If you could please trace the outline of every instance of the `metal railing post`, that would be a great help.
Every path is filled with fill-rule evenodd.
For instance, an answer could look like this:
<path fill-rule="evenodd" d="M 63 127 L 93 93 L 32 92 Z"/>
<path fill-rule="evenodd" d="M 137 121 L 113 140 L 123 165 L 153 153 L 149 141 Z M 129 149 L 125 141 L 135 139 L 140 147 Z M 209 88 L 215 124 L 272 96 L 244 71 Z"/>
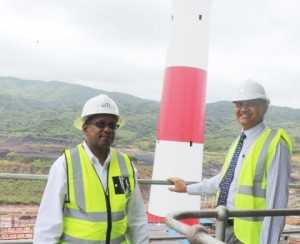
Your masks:
<path fill-rule="evenodd" d="M 225 239 L 225 234 L 228 217 L 228 210 L 226 207 L 222 206 L 218 206 L 216 209 L 217 213 L 216 222 L 216 238 L 219 240 L 224 241 Z"/>

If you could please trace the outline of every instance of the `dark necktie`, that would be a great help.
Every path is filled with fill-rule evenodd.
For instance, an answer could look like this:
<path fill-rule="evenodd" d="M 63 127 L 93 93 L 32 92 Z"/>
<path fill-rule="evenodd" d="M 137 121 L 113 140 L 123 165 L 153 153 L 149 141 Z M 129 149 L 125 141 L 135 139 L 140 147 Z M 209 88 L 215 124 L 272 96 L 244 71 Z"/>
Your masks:
<path fill-rule="evenodd" d="M 237 144 L 235 151 L 230 162 L 230 164 L 226 172 L 219 185 L 220 191 L 219 197 L 217 202 L 217 206 L 222 205 L 226 206 L 229 189 L 233 179 L 235 170 L 238 160 L 240 153 L 242 149 L 244 140 L 245 140 L 246 136 L 244 133 L 242 133 Z"/>

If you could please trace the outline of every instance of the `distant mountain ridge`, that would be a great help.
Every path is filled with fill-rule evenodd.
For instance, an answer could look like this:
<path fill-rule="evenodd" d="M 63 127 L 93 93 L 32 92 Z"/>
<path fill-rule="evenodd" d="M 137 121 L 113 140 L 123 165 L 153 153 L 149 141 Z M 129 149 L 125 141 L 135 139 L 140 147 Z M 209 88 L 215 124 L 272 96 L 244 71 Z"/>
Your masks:
<path fill-rule="evenodd" d="M 120 109 L 124 122 L 124 126 L 120 129 L 116 140 L 118 145 L 136 147 L 140 149 L 150 151 L 154 149 L 156 123 L 159 110 L 159 102 L 148 100 L 122 93 L 103 91 L 83 86 L 54 81 L 49 82 L 25 80 L 9 77 L 0 77 L 0 137 L 26 137 L 30 136 L 31 140 L 44 141 L 46 137 L 50 140 L 59 140 L 68 144 L 72 144 L 81 140 L 81 133 L 71 125 L 75 117 L 79 116 L 82 106 L 87 99 L 100 93 L 105 93 L 112 97 L 120 105 Z M 205 146 L 207 150 L 214 151 L 226 150 L 233 138 L 237 135 L 239 128 L 234 118 L 232 103 L 224 102 L 208 103 L 206 110 L 206 141 Z M 267 124 L 275 128 L 281 127 L 286 128 L 293 137 L 295 141 L 296 147 L 299 151 L 300 139 L 300 109 L 271 106 L 266 117 Z"/>

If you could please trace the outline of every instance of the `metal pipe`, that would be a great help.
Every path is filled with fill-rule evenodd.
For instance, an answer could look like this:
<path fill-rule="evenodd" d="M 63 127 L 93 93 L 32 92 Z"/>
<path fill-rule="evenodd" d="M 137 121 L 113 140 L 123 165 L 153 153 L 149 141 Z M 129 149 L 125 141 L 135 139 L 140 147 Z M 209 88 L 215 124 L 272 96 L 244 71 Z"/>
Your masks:
<path fill-rule="evenodd" d="M 30 174 L 12 173 L 0 173 L 0 179 L 11 179 L 30 180 L 45 180 L 49 177 L 46 175 Z M 166 180 L 160 180 L 142 179 L 138 179 L 138 181 L 140 184 L 144 184 L 163 185 L 172 185 L 172 183 Z M 186 184 L 193 184 L 198 182 L 192 181 L 187 181 Z"/>
<path fill-rule="evenodd" d="M 176 236 L 158 236 L 150 237 L 149 240 L 152 241 L 168 241 L 180 240 L 184 240 L 188 239 L 184 236 L 180 235 Z"/>
<path fill-rule="evenodd" d="M 289 184 L 289 188 L 298 189 L 300 189 L 300 184 Z"/>
<path fill-rule="evenodd" d="M 150 237 L 150 241 L 167 241 L 182 240 L 186 240 L 186 237 L 184 236 L 156 236 L 154 237 Z M 0 244 L 30 244 L 34 241 L 28 239 L 26 240 L 0 240 Z"/>
<path fill-rule="evenodd" d="M 0 240 L 0 244 L 31 244 L 34 242 L 31 240 Z"/>
<path fill-rule="evenodd" d="M 216 224 L 216 237 L 218 240 L 225 241 L 225 233 L 228 217 L 228 210 L 226 207 L 222 206 L 218 206 L 216 209 L 217 213 Z"/>
<path fill-rule="evenodd" d="M 241 210 L 228 210 L 227 214 L 229 215 L 226 217 L 244 217 L 265 216 L 288 216 L 299 215 L 300 217 L 300 209 L 298 208 L 296 209 L 275 209 L 247 210 L 249 209 Z M 177 212 L 175 216 L 176 216 L 176 219 L 193 218 L 204 218 L 202 217 L 211 218 L 217 218 L 218 214 L 217 210 L 213 209 L 211 210 L 190 211 L 182 212 Z"/>
<path fill-rule="evenodd" d="M 231 210 L 228 212 L 228 216 L 231 217 L 250 217 L 263 216 L 261 217 L 268 216 L 287 216 L 300 215 L 300 209 L 270 209 L 252 210 L 248 210 L 244 209 L 246 210 Z"/>
<path fill-rule="evenodd" d="M 166 223 L 169 227 L 174 229 L 178 232 L 188 237 L 186 238 L 190 240 L 191 240 L 192 237 L 193 243 L 214 244 L 224 244 L 224 242 L 218 240 L 212 237 L 208 234 L 206 232 L 205 227 L 204 227 L 200 225 L 194 226 L 189 226 L 185 224 L 178 221 L 177 219 L 181 219 L 184 218 L 189 217 L 189 214 L 187 215 L 178 212 L 178 213 L 171 214 L 167 215 L 166 219 Z"/>
<path fill-rule="evenodd" d="M 0 173 L 0 179 L 13 179 L 30 180 L 45 180 L 49 177 L 46 175 L 31 174 L 27 174 L 5 173 Z"/>
<path fill-rule="evenodd" d="M 300 229 L 292 229 L 290 230 L 286 230 L 282 232 L 283 235 L 294 234 L 300 234 Z"/>
<path fill-rule="evenodd" d="M 224 221 L 216 219 L 216 227 L 215 234 L 217 239 L 221 241 L 225 241 L 225 235 L 226 225 Z"/>
<path fill-rule="evenodd" d="M 140 184 L 144 184 L 159 185 L 173 185 L 173 183 L 169 182 L 171 181 L 163 180 L 159 180 L 143 179 L 138 179 L 138 181 Z M 197 183 L 199 182 L 193 181 L 187 181 L 185 182 L 187 185 Z"/>
<path fill-rule="evenodd" d="M 31 180 L 45 180 L 49 177 L 47 175 L 31 174 L 10 173 L 9 173 L 0 173 L 0 179 L 12 179 Z M 160 180 L 142 179 L 138 179 L 138 182 L 141 184 L 145 184 L 164 185 L 172 185 L 172 183 L 166 180 Z M 295 189 L 300 189 L 300 184 L 289 184 L 289 187 Z M 198 183 L 197 181 L 185 181 L 186 185 Z"/>

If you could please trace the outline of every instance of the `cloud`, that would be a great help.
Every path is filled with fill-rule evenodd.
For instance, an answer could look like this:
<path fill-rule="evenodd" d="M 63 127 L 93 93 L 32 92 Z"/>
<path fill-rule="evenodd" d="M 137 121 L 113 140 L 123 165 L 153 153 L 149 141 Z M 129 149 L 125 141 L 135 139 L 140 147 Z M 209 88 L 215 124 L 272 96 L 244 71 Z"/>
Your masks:
<path fill-rule="evenodd" d="M 58 80 L 86 85 L 102 89 L 124 92 L 151 99 L 160 100 L 165 59 L 170 33 L 170 16 L 172 0 L 136 0 L 126 1 L 118 0 L 60 1 L 56 0 L 44 1 L 29 0 L 22 2 L 15 0 L 1 0 L 0 5 L 0 30 L 2 34 L 0 41 L 0 57 L 1 75 L 42 80 Z M 216 0 L 211 3 L 210 36 L 207 101 L 213 101 L 229 99 L 236 84 L 249 78 L 261 81 L 269 92 L 275 104 L 292 106 L 300 108 L 300 99 L 297 98 L 299 89 L 300 37 L 298 26 L 300 19 L 298 12 L 300 5 L 299 0 L 239 0 L 222 1 Z"/>
<path fill-rule="evenodd" d="M 300 100 L 297 93 L 294 89 L 299 89 L 299 77 L 300 47 L 299 45 L 300 37 L 297 25 L 299 24 L 300 17 L 297 11 L 300 6 L 300 2 L 293 0 L 284 1 L 280 0 L 273 1 L 244 1 L 214 1 L 211 25 L 211 35 L 209 62 L 209 70 L 208 99 L 215 100 L 230 97 L 231 92 L 229 87 L 233 88 L 238 83 L 248 78 L 252 78 L 261 82 L 266 88 L 270 95 L 274 104 L 285 106 L 291 106 L 300 108 Z M 220 84 L 226 84 L 227 86 L 223 86 L 221 91 L 217 90 Z"/>

